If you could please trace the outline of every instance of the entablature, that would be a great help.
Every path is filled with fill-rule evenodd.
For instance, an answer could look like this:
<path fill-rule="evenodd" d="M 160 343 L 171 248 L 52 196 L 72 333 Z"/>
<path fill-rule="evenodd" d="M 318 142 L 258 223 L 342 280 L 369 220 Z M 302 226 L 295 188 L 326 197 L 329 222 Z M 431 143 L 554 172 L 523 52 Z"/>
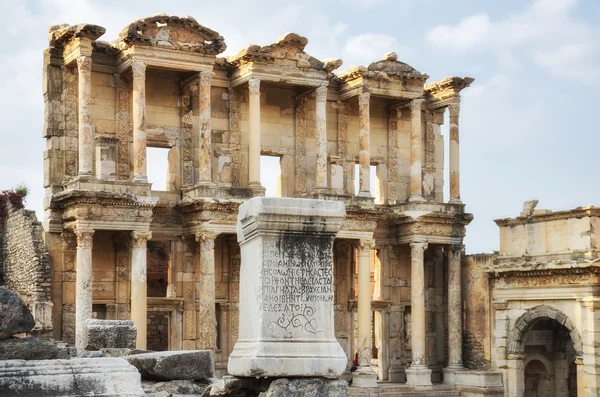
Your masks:
<path fill-rule="evenodd" d="M 446 107 L 451 104 L 455 104 L 460 102 L 460 92 L 465 88 L 469 87 L 474 80 L 474 78 L 468 77 L 458 77 L 454 76 L 452 77 L 447 77 L 439 81 L 430 83 L 425 85 L 425 90 L 427 101 L 427 105 L 430 110 L 433 110 Z"/>

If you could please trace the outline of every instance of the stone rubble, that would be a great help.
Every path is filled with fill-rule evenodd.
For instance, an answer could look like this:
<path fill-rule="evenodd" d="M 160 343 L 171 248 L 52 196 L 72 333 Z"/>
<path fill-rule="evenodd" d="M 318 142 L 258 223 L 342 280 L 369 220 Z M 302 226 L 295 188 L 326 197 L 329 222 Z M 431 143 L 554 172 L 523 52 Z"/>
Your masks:
<path fill-rule="evenodd" d="M 16 334 L 26 333 L 35 327 L 35 321 L 32 314 L 18 294 L 0 285 L 0 340 L 9 338 Z"/>
<path fill-rule="evenodd" d="M 195 351 L 169 351 L 149 353 L 125 356 L 122 358 L 138 369 L 143 379 L 148 380 L 169 380 L 208 379 L 214 377 L 214 367 L 213 352 L 206 350 L 199 350 Z"/>
<path fill-rule="evenodd" d="M 136 340 L 137 330 L 132 321 L 126 320 L 105 320 L 91 319 L 86 322 L 88 333 L 88 348 L 100 349 L 103 348 L 135 348 Z"/>

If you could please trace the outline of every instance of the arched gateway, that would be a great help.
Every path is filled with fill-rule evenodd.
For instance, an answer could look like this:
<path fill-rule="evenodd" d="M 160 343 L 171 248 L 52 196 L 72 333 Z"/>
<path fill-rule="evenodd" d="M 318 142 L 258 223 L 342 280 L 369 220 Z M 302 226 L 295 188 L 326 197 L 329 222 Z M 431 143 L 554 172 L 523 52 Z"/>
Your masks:
<path fill-rule="evenodd" d="M 507 350 L 507 372 L 509 395 L 520 396 L 572 396 L 577 395 L 577 385 L 570 373 L 574 363 L 579 362 L 583 354 L 581 337 L 572 320 L 558 309 L 545 305 L 541 305 L 532 308 L 518 318 L 509 335 Z"/>

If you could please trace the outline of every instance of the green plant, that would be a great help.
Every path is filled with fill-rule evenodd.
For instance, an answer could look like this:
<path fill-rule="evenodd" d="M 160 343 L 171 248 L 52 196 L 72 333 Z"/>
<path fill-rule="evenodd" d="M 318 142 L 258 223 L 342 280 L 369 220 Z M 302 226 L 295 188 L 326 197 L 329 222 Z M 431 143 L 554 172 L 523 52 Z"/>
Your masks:
<path fill-rule="evenodd" d="M 12 190 L 16 193 L 23 199 L 24 199 L 29 195 L 30 191 L 30 190 L 27 185 L 23 182 L 22 182 L 15 187 Z"/>

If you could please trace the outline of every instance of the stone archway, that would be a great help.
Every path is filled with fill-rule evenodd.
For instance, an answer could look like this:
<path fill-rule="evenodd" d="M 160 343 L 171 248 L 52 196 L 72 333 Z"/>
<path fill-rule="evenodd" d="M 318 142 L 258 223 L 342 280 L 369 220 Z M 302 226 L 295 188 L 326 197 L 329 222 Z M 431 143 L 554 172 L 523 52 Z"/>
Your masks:
<path fill-rule="evenodd" d="M 581 337 L 572 320 L 566 315 L 554 307 L 543 305 L 531 308 L 518 319 L 509 334 L 507 349 L 507 370 L 506 375 L 509 381 L 507 385 L 507 395 L 520 397 L 526 395 L 526 368 L 532 361 L 531 351 L 526 354 L 526 335 L 531 329 L 535 329 L 536 325 L 539 321 L 545 321 L 552 320 L 551 322 L 558 325 L 563 331 L 566 338 L 570 340 L 576 356 L 581 357 L 583 353 Z M 544 367 L 547 374 L 550 369 L 547 360 L 534 360 Z"/>

